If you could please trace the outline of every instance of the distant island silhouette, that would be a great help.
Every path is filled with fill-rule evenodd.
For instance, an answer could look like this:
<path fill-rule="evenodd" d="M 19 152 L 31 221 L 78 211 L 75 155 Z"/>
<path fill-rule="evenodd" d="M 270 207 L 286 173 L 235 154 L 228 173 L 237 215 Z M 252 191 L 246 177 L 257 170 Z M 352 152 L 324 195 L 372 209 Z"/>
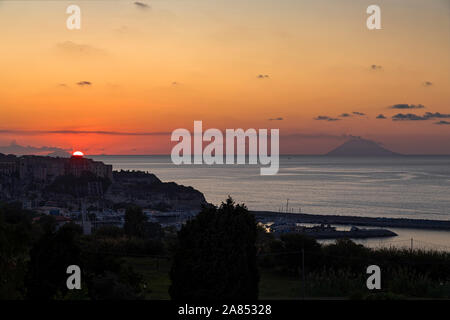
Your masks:
<path fill-rule="evenodd" d="M 351 157 L 360 156 L 391 156 L 402 155 L 391 151 L 383 147 L 378 143 L 374 141 L 361 138 L 362 137 L 351 137 L 351 138 L 336 148 L 332 150 L 325 155 L 330 156 L 353 156 Z"/>

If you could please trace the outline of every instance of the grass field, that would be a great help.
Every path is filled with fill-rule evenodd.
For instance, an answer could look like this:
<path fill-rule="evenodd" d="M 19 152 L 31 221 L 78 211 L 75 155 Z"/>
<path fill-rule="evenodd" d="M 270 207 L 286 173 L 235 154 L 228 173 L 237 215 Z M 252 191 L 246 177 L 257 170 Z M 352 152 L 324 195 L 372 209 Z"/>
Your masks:
<path fill-rule="evenodd" d="M 128 257 L 123 259 L 128 262 L 133 268 L 137 272 L 143 276 L 146 283 L 146 290 L 145 299 L 152 300 L 169 300 L 170 298 L 168 291 L 170 284 L 169 273 L 171 265 L 171 261 L 163 258 L 137 257 Z M 358 298 L 357 296 L 352 297 L 352 292 L 363 292 L 360 287 L 365 278 L 349 280 L 344 274 L 337 273 L 332 277 L 323 278 L 310 276 L 306 278 L 307 285 L 305 292 L 305 299 L 330 299 L 335 300 Z M 260 300 L 295 300 L 303 298 L 303 289 L 301 284 L 301 280 L 298 276 L 284 275 L 276 271 L 260 268 L 259 297 Z M 398 299 L 395 295 L 389 293 L 385 296 L 382 292 L 372 296 L 375 297 L 380 296 L 381 298 Z"/>
<path fill-rule="evenodd" d="M 143 275 L 147 286 L 146 299 L 159 300 L 166 300 L 170 299 L 168 292 L 170 284 L 169 274 L 171 262 L 166 259 L 144 258 L 136 258 L 126 258 L 125 260 L 132 265 L 135 271 Z M 259 299 L 298 299 L 302 297 L 302 291 L 300 279 L 290 276 L 283 276 L 271 271 L 260 270 L 261 279 L 259 288 L 260 290 Z"/>
<path fill-rule="evenodd" d="M 144 258 L 128 258 L 130 257 L 124 259 L 131 265 L 132 265 L 134 270 L 139 273 L 143 276 L 146 283 L 147 290 L 145 295 L 145 299 L 154 300 L 169 300 L 170 297 L 168 293 L 168 289 L 170 285 L 169 272 L 171 263 L 172 262 L 166 259 Z"/>

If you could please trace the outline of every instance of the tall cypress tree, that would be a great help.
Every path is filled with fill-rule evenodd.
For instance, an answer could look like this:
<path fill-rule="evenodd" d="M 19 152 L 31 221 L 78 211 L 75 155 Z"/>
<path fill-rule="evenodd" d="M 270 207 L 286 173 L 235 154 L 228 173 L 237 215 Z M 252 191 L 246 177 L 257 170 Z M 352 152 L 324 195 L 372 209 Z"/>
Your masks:
<path fill-rule="evenodd" d="M 256 260 L 256 248 L 255 244 L 257 235 L 256 221 L 253 215 L 249 213 L 245 205 L 236 205 L 232 199 L 228 198 L 219 208 L 212 206 L 204 207 L 197 217 L 184 225 L 178 234 L 178 247 L 176 251 L 170 275 L 172 282 L 169 292 L 172 299 L 179 300 L 221 301 L 226 300 L 254 300 L 258 298 L 258 289 L 259 275 Z"/>
<path fill-rule="evenodd" d="M 125 233 L 129 236 L 141 237 L 141 238 L 145 236 L 146 230 L 146 225 L 148 218 L 143 212 L 142 208 L 137 206 L 132 206 L 127 209 L 125 215 L 125 220 L 124 229 Z"/>

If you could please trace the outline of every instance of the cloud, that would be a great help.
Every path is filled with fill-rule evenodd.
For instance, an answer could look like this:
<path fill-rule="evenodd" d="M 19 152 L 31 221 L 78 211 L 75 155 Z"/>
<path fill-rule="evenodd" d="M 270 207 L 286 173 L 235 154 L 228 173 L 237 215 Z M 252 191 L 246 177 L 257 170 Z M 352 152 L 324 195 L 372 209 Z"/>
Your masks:
<path fill-rule="evenodd" d="M 66 54 L 80 56 L 88 56 L 101 55 L 105 55 L 106 53 L 104 50 L 94 47 L 90 45 L 82 44 L 78 44 L 71 41 L 64 41 L 66 42 L 58 43 L 56 46 L 59 51 Z"/>
<path fill-rule="evenodd" d="M 36 154 L 49 154 L 51 153 L 57 155 L 69 155 L 68 149 L 64 149 L 56 147 L 52 147 L 44 146 L 40 147 L 26 146 L 17 145 L 16 141 L 12 141 L 9 146 L 0 146 L 0 153 L 7 154 L 23 155 Z"/>
<path fill-rule="evenodd" d="M 260 74 L 256 77 L 259 79 L 264 79 L 269 78 L 269 75 L 265 74 Z"/>
<path fill-rule="evenodd" d="M 92 84 L 91 82 L 87 81 L 81 81 L 76 83 L 77 85 L 82 87 L 87 86 L 91 86 Z"/>
<path fill-rule="evenodd" d="M 382 70 L 384 68 L 380 65 L 373 64 L 370 66 L 371 70 L 378 71 Z"/>
<path fill-rule="evenodd" d="M 435 113 L 427 112 L 422 116 L 418 115 L 409 113 L 408 114 L 404 114 L 400 113 L 393 116 L 392 115 L 392 120 L 397 121 L 418 121 L 435 119 L 446 118 L 450 118 L 450 114 L 442 114 L 438 112 Z"/>
<path fill-rule="evenodd" d="M 350 117 L 352 116 L 348 113 L 342 113 L 342 114 L 338 116 L 340 117 Z"/>
<path fill-rule="evenodd" d="M 390 106 L 387 108 L 394 109 L 421 109 L 425 108 L 425 106 L 421 104 L 416 105 L 412 104 L 397 104 Z"/>
<path fill-rule="evenodd" d="M 361 116 L 365 116 L 365 113 L 357 112 L 351 112 L 355 115 Z"/>
<path fill-rule="evenodd" d="M 319 116 L 313 119 L 316 120 L 332 121 L 337 121 L 341 120 L 341 119 L 329 117 L 330 116 L 320 116 L 322 115 Z"/>
<path fill-rule="evenodd" d="M 450 125 L 450 122 L 448 121 L 441 120 L 441 121 L 436 122 L 433 124 L 440 125 Z"/>
<path fill-rule="evenodd" d="M 87 130 L 16 130 L 12 129 L 2 130 L 0 128 L 0 134 L 5 134 L 28 135 L 35 135 L 58 134 L 91 134 L 106 135 L 129 136 L 158 136 L 171 135 L 171 132 L 127 132 L 117 131 Z"/>
<path fill-rule="evenodd" d="M 283 117 L 278 117 L 276 118 L 270 118 L 267 120 L 272 121 L 280 121 L 284 120 Z"/>
<path fill-rule="evenodd" d="M 141 2 L 140 2 L 137 1 L 133 3 L 135 6 L 139 8 L 144 10 L 149 9 L 150 9 L 150 6 L 148 4 Z"/>
<path fill-rule="evenodd" d="M 445 118 L 450 118 L 450 114 L 442 114 L 438 112 L 434 113 L 428 112 L 426 112 L 424 116 L 428 118 L 428 119 Z"/>
<path fill-rule="evenodd" d="M 386 119 L 386 118 L 383 114 L 379 114 L 376 118 L 377 119 Z"/>
<path fill-rule="evenodd" d="M 424 83 L 423 81 L 423 86 L 427 87 L 432 86 L 433 86 L 433 83 L 429 81 L 425 81 Z"/>
<path fill-rule="evenodd" d="M 413 114 L 404 114 L 400 113 L 393 116 L 392 115 L 392 120 L 396 121 L 401 120 L 409 120 L 413 121 L 418 120 L 429 120 L 421 116 Z"/>
<path fill-rule="evenodd" d="M 294 138 L 299 139 L 297 138 L 306 139 L 325 139 L 344 140 L 355 136 L 344 134 L 340 135 L 336 135 L 325 133 L 302 133 L 297 133 L 287 134 L 280 136 L 283 138 Z"/>

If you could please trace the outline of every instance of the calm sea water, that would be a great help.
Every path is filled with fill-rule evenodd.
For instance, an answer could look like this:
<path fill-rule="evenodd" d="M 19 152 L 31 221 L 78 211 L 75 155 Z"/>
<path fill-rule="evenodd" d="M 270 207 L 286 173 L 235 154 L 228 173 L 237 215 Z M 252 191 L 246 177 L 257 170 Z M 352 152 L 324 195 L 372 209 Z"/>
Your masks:
<path fill-rule="evenodd" d="M 286 205 L 295 212 L 318 214 L 354 215 L 359 216 L 416 218 L 450 220 L 450 156 L 421 156 L 377 158 L 337 158 L 321 156 L 281 156 L 279 173 L 274 176 L 260 176 L 259 166 L 239 165 L 187 165 L 177 166 L 172 164 L 169 156 L 92 156 L 92 158 L 111 164 L 115 170 L 142 170 L 154 173 L 163 181 L 174 181 L 180 184 L 192 186 L 201 191 L 209 202 L 218 204 L 230 195 L 239 203 L 244 203 L 252 210 L 268 210 L 273 211 L 286 210 Z M 436 232 L 413 230 L 395 230 L 400 236 L 390 240 L 406 242 L 412 237 L 450 246 L 450 232 Z"/>

